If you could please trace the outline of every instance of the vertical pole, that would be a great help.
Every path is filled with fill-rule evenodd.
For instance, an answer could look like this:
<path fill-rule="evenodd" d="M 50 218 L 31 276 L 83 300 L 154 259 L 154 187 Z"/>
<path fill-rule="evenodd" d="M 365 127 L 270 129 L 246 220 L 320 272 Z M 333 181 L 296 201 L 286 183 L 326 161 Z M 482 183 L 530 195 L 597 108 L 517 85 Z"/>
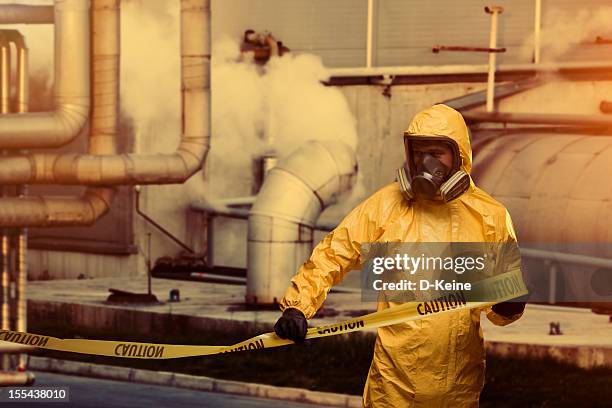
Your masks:
<path fill-rule="evenodd" d="M 7 230 L 3 228 L 1 238 L 2 264 L 2 269 L 1 282 L 2 286 L 1 291 L 2 302 L 1 307 L 1 328 L 4 330 L 10 330 L 9 321 L 9 238 Z M 8 355 L 2 355 L 2 368 L 5 370 L 9 369 L 9 362 Z M 2 196 L 5 196 L 5 190 L 2 186 Z"/>
<path fill-rule="evenodd" d="M 27 297 L 26 293 L 27 277 L 27 250 L 28 232 L 27 228 L 18 228 L 17 247 L 17 321 L 16 327 L 17 331 L 27 332 Z M 28 66 L 28 50 L 24 41 L 18 48 L 18 88 L 17 103 L 18 113 L 24 113 L 28 111 L 29 105 Z M 20 354 L 18 360 L 17 371 L 26 371 L 26 354 Z M 27 195 L 27 185 L 20 185 L 17 190 L 17 195 L 22 196 Z"/>
<path fill-rule="evenodd" d="M 10 95 L 10 43 L 6 35 L 0 33 L 0 59 L 1 63 L 0 74 L 0 113 L 4 114 L 9 113 Z"/>
<path fill-rule="evenodd" d="M 1 294 L 2 302 L 0 307 L 1 319 L 1 328 L 4 330 L 10 330 L 9 313 L 9 242 L 8 232 L 4 228 L 1 232 L 0 243 L 2 253 L 1 274 L 0 280 L 1 282 Z M 10 44 L 6 35 L 0 32 L 0 113 L 3 114 L 9 113 L 9 97 L 10 89 L 9 85 L 10 77 Z M 4 370 L 9 369 L 9 362 L 8 355 L 2 355 L 1 365 Z M 0 195 L 5 197 L 6 193 L 5 187 L 1 185 L 0 190 Z M 2 154 L 6 153 L 3 150 Z"/>
<path fill-rule="evenodd" d="M 149 231 L 147 234 L 147 262 L 146 260 L 147 268 L 147 285 L 148 295 L 152 295 L 151 280 L 151 235 L 152 235 Z"/>
<path fill-rule="evenodd" d="M 372 52 L 373 44 L 372 46 L 373 38 L 373 4 L 374 0 L 367 0 L 367 23 L 366 46 L 366 67 L 371 69 L 372 65 Z"/>
<path fill-rule="evenodd" d="M 492 112 L 494 108 L 494 92 L 495 82 L 496 60 L 496 52 L 489 52 L 488 76 L 487 85 L 486 112 Z M 485 11 L 491 15 L 490 34 L 489 48 L 493 49 L 497 47 L 498 14 L 502 12 L 504 8 L 497 6 L 491 6 L 489 7 L 485 7 Z"/>
<path fill-rule="evenodd" d="M 541 0 L 535 0 L 535 7 L 534 30 L 534 63 L 539 65 L 541 58 L 540 51 L 541 45 L 540 47 L 541 37 L 541 7 L 542 5 Z"/>
<path fill-rule="evenodd" d="M 550 265 L 549 270 L 550 277 L 549 296 L 549 303 L 552 304 L 556 303 L 556 292 L 557 282 L 558 266 L 556 262 L 552 262 Z"/>
<path fill-rule="evenodd" d="M 206 261 L 208 268 L 214 268 L 214 221 L 215 217 L 209 213 L 205 213 L 207 222 L 206 224 L 207 232 L 207 244 Z"/>

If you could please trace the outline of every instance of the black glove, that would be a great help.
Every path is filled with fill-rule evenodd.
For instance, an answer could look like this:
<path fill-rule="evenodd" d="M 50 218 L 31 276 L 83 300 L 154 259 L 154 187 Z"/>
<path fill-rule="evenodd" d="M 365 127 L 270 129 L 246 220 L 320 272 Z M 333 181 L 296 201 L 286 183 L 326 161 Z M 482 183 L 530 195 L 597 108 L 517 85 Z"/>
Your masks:
<path fill-rule="evenodd" d="M 283 314 L 276 323 L 273 329 L 280 338 L 292 340 L 296 342 L 303 342 L 307 332 L 308 324 L 304 315 L 300 310 L 293 308 L 288 308 L 284 310 Z"/>
<path fill-rule="evenodd" d="M 492 310 L 496 313 L 505 317 L 511 317 L 515 315 L 523 312 L 526 304 L 527 299 L 529 298 L 529 294 L 514 299 L 511 301 L 507 301 L 493 305 Z"/>

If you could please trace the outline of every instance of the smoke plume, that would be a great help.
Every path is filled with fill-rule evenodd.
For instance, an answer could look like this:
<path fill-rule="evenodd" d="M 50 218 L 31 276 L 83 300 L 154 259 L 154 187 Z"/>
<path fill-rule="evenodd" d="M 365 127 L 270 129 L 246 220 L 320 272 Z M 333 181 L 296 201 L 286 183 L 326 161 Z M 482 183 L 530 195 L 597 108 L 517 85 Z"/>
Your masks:
<path fill-rule="evenodd" d="M 612 7 L 601 7 L 594 9 L 582 9 L 575 11 L 562 10 L 553 6 L 544 9 L 544 13 L 540 41 L 542 60 L 553 61 L 557 60 L 574 47 L 581 43 L 593 43 L 598 36 L 610 38 L 612 34 Z M 534 38 L 533 34 L 525 40 L 522 49 L 522 55 L 527 59 L 532 55 Z"/>

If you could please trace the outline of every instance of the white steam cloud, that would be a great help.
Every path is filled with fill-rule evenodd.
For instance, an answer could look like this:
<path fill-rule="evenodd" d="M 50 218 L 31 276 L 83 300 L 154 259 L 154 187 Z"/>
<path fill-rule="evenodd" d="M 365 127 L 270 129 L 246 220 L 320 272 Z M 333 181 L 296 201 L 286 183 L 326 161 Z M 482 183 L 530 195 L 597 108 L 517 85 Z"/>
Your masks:
<path fill-rule="evenodd" d="M 237 62 L 240 53 L 238 43 L 224 38 L 214 45 L 212 66 L 213 132 L 218 141 L 214 144 L 212 153 L 222 155 L 235 155 L 237 150 L 252 156 L 263 152 L 267 149 L 273 149 L 282 157 L 309 140 L 340 140 L 354 148 L 357 144 L 356 124 L 345 98 L 338 89 L 324 86 L 321 81 L 329 78 L 329 73 L 318 57 L 311 55 L 297 55 L 287 54 L 282 57 L 273 57 L 263 68 L 250 61 Z"/>
<path fill-rule="evenodd" d="M 178 143 L 180 134 L 180 70 L 179 3 L 174 1 L 146 0 L 123 0 L 121 6 L 121 109 L 132 118 L 136 134 L 136 152 L 170 152 L 174 143 Z"/>
<path fill-rule="evenodd" d="M 591 9 L 581 9 L 576 12 L 553 7 L 545 9 L 540 40 L 542 59 L 550 61 L 557 60 L 574 47 L 581 43 L 595 41 L 596 37 L 600 36 L 608 38 L 612 37 L 612 7 L 602 7 Z M 522 56 L 529 59 L 533 51 L 534 34 L 525 40 L 521 51 Z"/>

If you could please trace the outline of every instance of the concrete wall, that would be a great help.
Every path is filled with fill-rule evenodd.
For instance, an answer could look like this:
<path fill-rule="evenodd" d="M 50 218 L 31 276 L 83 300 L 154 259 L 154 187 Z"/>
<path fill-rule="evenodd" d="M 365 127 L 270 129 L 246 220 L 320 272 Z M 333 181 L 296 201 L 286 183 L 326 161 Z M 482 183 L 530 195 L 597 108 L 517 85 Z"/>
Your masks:
<path fill-rule="evenodd" d="M 54 251 L 42 250 L 28 250 L 28 279 L 33 280 L 66 279 L 83 279 L 90 278 L 135 275 L 137 271 L 144 271 L 144 268 L 137 264 L 141 261 L 141 257 L 133 256 L 114 256 L 73 252 Z"/>

